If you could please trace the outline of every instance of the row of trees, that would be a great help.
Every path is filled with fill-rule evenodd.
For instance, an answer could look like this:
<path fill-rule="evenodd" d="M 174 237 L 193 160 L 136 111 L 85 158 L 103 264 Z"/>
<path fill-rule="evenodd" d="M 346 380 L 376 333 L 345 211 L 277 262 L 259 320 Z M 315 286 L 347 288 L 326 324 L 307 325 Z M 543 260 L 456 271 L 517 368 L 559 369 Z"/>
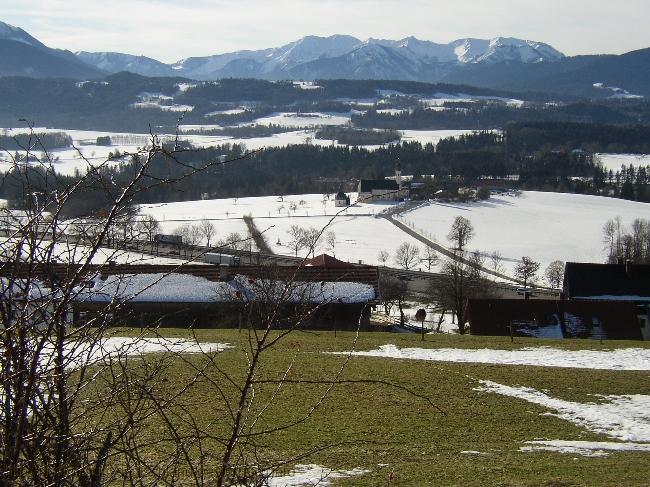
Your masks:
<path fill-rule="evenodd" d="M 305 228 L 298 225 L 291 225 L 287 232 L 287 240 L 286 244 L 292 251 L 296 257 L 303 250 L 307 250 L 307 255 L 314 257 L 319 243 L 323 240 L 330 249 L 335 253 L 336 239 L 336 233 L 330 230 L 324 233 L 323 229 L 314 227 Z M 280 239 L 277 243 L 281 244 Z"/>
<path fill-rule="evenodd" d="M 427 262 L 429 272 L 432 265 L 439 265 L 438 276 L 431 286 L 429 293 L 441 317 L 448 312 L 452 313 L 461 334 L 466 332 L 467 318 L 465 314 L 466 305 L 469 299 L 484 298 L 494 296 L 494 276 L 489 277 L 488 270 L 495 274 L 504 274 L 501 255 L 494 251 L 489 257 L 488 264 L 482 253 L 478 251 L 468 252 L 467 246 L 476 234 L 470 220 L 458 215 L 453 222 L 447 237 L 451 245 L 451 253 L 441 261 L 435 250 L 428 246 L 424 250 L 424 258 L 420 257 L 419 247 L 407 242 L 400 245 L 394 255 L 394 263 L 406 270 L 412 269 L 421 262 Z M 541 264 L 524 255 L 513 270 L 514 276 L 523 286 L 522 296 L 527 300 L 532 293 L 531 287 L 537 284 Z M 407 294 L 406 283 L 396 278 L 381 276 L 382 297 L 385 301 L 385 312 L 389 313 L 391 306 L 396 303 L 400 310 L 400 314 L 404 320 L 402 308 Z M 564 270 L 564 262 L 554 261 L 545 269 L 544 276 L 551 287 L 557 289 L 562 285 Z M 378 257 L 381 263 L 385 264 L 390 257 L 387 252 L 381 251 Z"/>
<path fill-rule="evenodd" d="M 622 261 L 630 261 L 637 264 L 646 264 L 650 263 L 650 220 L 646 220 L 639 218 L 634 219 L 629 227 L 625 227 L 621 217 L 619 216 L 606 221 L 603 227 L 602 234 L 607 263 L 616 263 Z"/>

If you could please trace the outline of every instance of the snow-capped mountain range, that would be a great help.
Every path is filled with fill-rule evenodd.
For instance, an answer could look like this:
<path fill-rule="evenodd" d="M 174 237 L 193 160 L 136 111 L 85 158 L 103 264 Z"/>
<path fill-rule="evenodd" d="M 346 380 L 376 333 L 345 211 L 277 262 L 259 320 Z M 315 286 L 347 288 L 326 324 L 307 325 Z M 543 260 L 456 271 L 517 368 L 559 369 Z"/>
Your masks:
<path fill-rule="evenodd" d="M 360 79 L 406 80 L 434 83 L 460 84 L 499 90 L 528 91 L 569 94 L 573 96 L 603 96 L 604 91 L 593 87 L 595 83 L 618 87 L 631 93 L 650 97 L 650 48 L 617 55 L 587 55 L 567 57 L 551 46 L 541 42 L 505 37 L 490 39 L 467 38 L 441 44 L 410 37 L 398 40 L 374 39 L 361 40 L 345 34 L 326 37 L 308 36 L 280 47 L 227 53 L 201 57 L 191 57 L 169 64 L 147 57 L 114 52 L 72 52 L 48 47 L 22 29 L 0 22 L 0 76 L 25 76 L 35 78 L 69 78 L 81 80 L 99 79 L 111 74 L 126 71 L 148 77 L 173 77 L 206 80 L 226 78 L 258 78 L 271 80 Z"/>
<path fill-rule="evenodd" d="M 369 39 L 365 41 L 347 35 L 335 35 L 329 37 L 307 36 L 278 48 L 241 51 L 202 57 L 191 57 L 168 65 L 147 57 L 116 53 L 99 53 L 77 52 L 77 56 L 85 62 L 107 72 L 129 71 L 148 76 L 182 76 L 195 79 L 215 79 L 225 77 L 256 77 L 272 79 L 301 78 L 365 77 L 403 79 L 421 79 L 433 70 L 463 64 L 491 64 L 503 62 L 526 63 L 552 62 L 562 59 L 564 55 L 549 45 L 539 42 L 501 37 L 489 40 L 468 38 L 455 41 L 448 44 L 439 44 L 410 37 L 398 40 Z"/>

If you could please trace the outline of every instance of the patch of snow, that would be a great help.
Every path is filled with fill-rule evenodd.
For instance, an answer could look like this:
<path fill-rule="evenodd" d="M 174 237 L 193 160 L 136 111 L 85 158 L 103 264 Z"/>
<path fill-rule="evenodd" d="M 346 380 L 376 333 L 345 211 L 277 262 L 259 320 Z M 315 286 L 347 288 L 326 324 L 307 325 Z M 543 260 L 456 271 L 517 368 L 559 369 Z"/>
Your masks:
<path fill-rule="evenodd" d="M 630 92 L 622 88 L 607 85 L 603 83 L 599 82 L 600 83 L 594 83 L 592 86 L 597 89 L 606 90 L 610 91 L 613 94 L 608 97 L 614 99 L 635 99 L 633 100 L 643 99 L 644 97 L 640 95 L 631 94 Z"/>
<path fill-rule="evenodd" d="M 180 338 L 168 338 L 120 337 L 116 336 L 102 338 L 96 341 L 84 342 L 67 341 L 64 346 L 65 369 L 73 369 L 107 360 L 152 353 L 171 353 L 182 354 L 215 353 L 221 352 L 234 347 L 225 343 L 202 343 Z M 40 353 L 39 362 L 42 367 L 47 368 L 52 365 L 56 355 L 54 344 L 46 344 Z"/>
<path fill-rule="evenodd" d="M 193 124 L 188 124 L 184 125 L 179 125 L 178 127 L 179 133 L 185 133 L 189 131 L 198 131 L 200 132 L 214 130 L 218 130 L 223 128 L 222 126 L 215 124 L 203 124 L 199 125 Z"/>
<path fill-rule="evenodd" d="M 109 82 L 105 81 L 94 81 L 84 80 L 86 81 L 81 81 L 76 83 L 75 85 L 77 88 L 81 88 L 89 84 L 96 84 L 106 86 L 110 84 Z"/>
<path fill-rule="evenodd" d="M 650 452 L 650 444 L 626 442 L 598 442 L 580 441 L 558 440 L 535 440 L 526 442 L 526 446 L 521 447 L 519 450 L 523 452 L 528 452 L 547 451 L 568 454 L 575 454 L 587 457 L 607 457 L 611 452 L 626 451 Z"/>
<path fill-rule="evenodd" d="M 435 145 L 437 145 L 442 139 L 464 135 L 472 134 L 474 130 L 402 130 L 402 142 L 410 142 L 417 141 L 424 145 L 428 143 Z"/>
<path fill-rule="evenodd" d="M 199 86 L 198 83 L 178 83 L 176 86 L 181 93 L 183 93 L 189 90 L 198 86 Z"/>
<path fill-rule="evenodd" d="M 312 81 L 294 81 L 293 84 L 299 88 L 305 90 L 323 89 L 322 88 L 322 87 L 316 84 Z"/>
<path fill-rule="evenodd" d="M 463 363 L 477 363 L 507 365 L 518 365 L 607 370 L 646 371 L 650 370 L 650 349 L 634 348 L 627 348 L 602 351 L 590 350 L 565 350 L 548 347 L 529 347 L 516 350 L 474 349 L 460 349 L 444 348 L 440 349 L 406 348 L 401 349 L 394 345 L 388 343 L 376 350 L 366 351 L 356 351 L 352 354 L 358 356 Z"/>
<path fill-rule="evenodd" d="M 170 233 L 187 220 L 199 221 L 205 218 L 212 219 L 218 230 L 217 239 L 223 239 L 232 232 L 247 236 L 247 228 L 241 217 L 249 214 L 255 219 L 256 227 L 263 232 L 274 253 L 294 256 L 294 251 L 290 248 L 288 232 L 291 226 L 322 228 L 329 224 L 325 232 L 334 231 L 336 240 L 333 250 L 323 238 L 317 245 L 316 253 L 327 253 L 339 259 L 355 263 L 360 260 L 369 265 L 379 264 L 377 257 L 382 249 L 392 254 L 404 241 L 422 247 L 420 243 L 383 218 L 377 218 L 378 214 L 395 206 L 396 202 L 358 203 L 346 209 L 335 207 L 334 197 L 324 200 L 323 194 L 285 195 L 281 200 L 276 196 L 203 200 L 143 205 L 139 207 L 141 214 L 150 214 L 160 221 L 162 233 Z M 356 198 L 356 193 L 349 193 L 353 202 Z M 308 250 L 298 252 L 302 258 Z M 293 202 L 297 210 L 290 210 Z M 341 212 L 331 223 L 332 217 Z"/>
<path fill-rule="evenodd" d="M 225 343 L 203 343 L 180 338 L 164 338 L 160 337 L 154 338 L 130 337 L 110 337 L 101 340 L 96 347 L 88 348 L 81 347 L 81 353 L 91 351 L 93 360 L 99 360 L 116 354 L 125 355 L 139 355 L 149 353 L 176 353 L 189 354 L 222 352 L 233 347 Z M 79 350 L 75 345 L 75 349 Z"/>
<path fill-rule="evenodd" d="M 523 100 L 493 96 L 470 95 L 459 93 L 460 94 L 436 93 L 433 96 L 425 98 L 421 98 L 420 102 L 430 107 L 441 107 L 446 103 L 453 102 L 470 103 L 474 103 L 478 101 L 484 101 L 502 103 L 512 107 L 518 108 L 522 107 L 525 103 Z"/>
<path fill-rule="evenodd" d="M 154 102 L 137 102 L 130 105 L 134 108 L 147 109 L 158 109 L 162 111 L 179 112 L 191 111 L 195 108 L 190 105 L 182 105 L 178 104 L 168 105 L 162 105 L 158 103 Z"/>
<path fill-rule="evenodd" d="M 562 400 L 528 387 L 513 387 L 486 380 L 480 380 L 480 386 L 474 389 L 481 392 L 488 392 L 524 400 L 528 402 L 542 406 L 555 411 L 549 414 L 577 425 L 595 433 L 602 434 L 614 439 L 631 442 L 650 442 L 650 395 L 619 395 L 597 396 L 602 402 L 598 403 L 581 403 Z"/>
<path fill-rule="evenodd" d="M 381 114 L 400 115 L 404 113 L 409 113 L 409 110 L 405 109 L 396 109 L 390 108 L 392 109 L 380 109 L 375 111 L 379 114 Z"/>
<path fill-rule="evenodd" d="M 264 485 L 270 487 L 290 487 L 317 486 L 325 487 L 330 485 L 333 480 L 359 476 L 369 473 L 371 471 L 365 469 L 357 468 L 350 470 L 335 470 L 315 464 L 310 464 L 306 465 L 296 465 L 287 475 L 277 476 L 271 476 Z"/>
<path fill-rule="evenodd" d="M 350 117 L 349 113 L 320 113 L 316 112 L 312 113 L 294 113 L 282 112 L 257 119 L 253 122 L 259 125 L 278 125 L 286 127 L 313 127 L 329 125 L 345 125 L 350 122 Z"/>
<path fill-rule="evenodd" d="M 625 154 L 603 153 L 594 154 L 594 162 L 601 165 L 605 170 L 610 171 L 610 170 L 614 173 L 621 170 L 621 166 L 629 167 L 630 165 L 636 168 L 650 166 L 650 155 L 646 154 Z"/>
<path fill-rule="evenodd" d="M 244 113 L 247 111 L 245 108 L 235 108 L 231 109 L 221 110 L 216 110 L 205 114 L 204 117 L 206 118 L 217 115 L 235 115 L 239 114 Z"/>

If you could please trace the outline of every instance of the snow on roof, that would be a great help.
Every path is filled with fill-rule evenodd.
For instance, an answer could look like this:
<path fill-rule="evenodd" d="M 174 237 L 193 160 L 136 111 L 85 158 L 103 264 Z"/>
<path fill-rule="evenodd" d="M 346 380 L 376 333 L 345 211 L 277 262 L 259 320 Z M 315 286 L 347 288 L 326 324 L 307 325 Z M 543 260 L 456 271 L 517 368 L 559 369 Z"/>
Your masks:
<path fill-rule="evenodd" d="M 25 299 L 29 301 L 44 300 L 52 299 L 57 297 L 58 293 L 54 292 L 42 283 L 33 279 L 17 279 L 11 280 L 2 276 L 0 279 L 0 299 L 24 300 Z"/>
<path fill-rule="evenodd" d="M 78 300 L 92 302 L 110 302 L 114 300 L 137 302 L 177 302 L 196 303 L 217 302 L 217 296 L 223 292 L 228 283 L 210 281 L 204 278 L 187 274 L 159 273 L 141 274 L 109 275 L 103 280 L 98 277 L 94 279 L 94 286 L 90 289 L 79 294 Z"/>
<path fill-rule="evenodd" d="M 375 299 L 375 291 L 371 285 L 351 282 L 291 282 L 254 279 L 240 275 L 228 282 L 217 282 L 188 274 L 174 274 L 155 273 L 149 274 L 112 275 L 103 280 L 96 278 L 92 289 L 80 290 L 77 300 L 88 302 L 110 302 L 114 300 L 134 302 L 205 303 L 268 301 L 282 300 L 286 302 L 334 303 L 363 303 Z"/>

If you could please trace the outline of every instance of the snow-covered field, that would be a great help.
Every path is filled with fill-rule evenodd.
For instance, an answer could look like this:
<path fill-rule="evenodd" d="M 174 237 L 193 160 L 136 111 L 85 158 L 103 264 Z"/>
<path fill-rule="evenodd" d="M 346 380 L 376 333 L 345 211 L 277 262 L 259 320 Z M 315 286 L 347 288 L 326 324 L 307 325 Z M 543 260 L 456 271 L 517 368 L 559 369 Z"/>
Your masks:
<path fill-rule="evenodd" d="M 608 219 L 620 216 L 627 227 L 635 218 L 650 219 L 650 204 L 603 197 L 560 193 L 532 192 L 522 192 L 520 196 L 492 196 L 488 201 L 467 203 L 430 203 L 402 215 L 401 220 L 420 233 L 444 245 L 448 245 L 446 237 L 456 216 L 462 216 L 470 220 L 475 230 L 475 236 L 468 246 L 470 250 L 478 250 L 486 256 L 497 250 L 504 259 L 503 266 L 511 271 L 522 256 L 528 256 L 541 263 L 542 270 L 553 260 L 584 262 L 603 262 L 604 256 L 602 237 L 602 227 Z"/>
<path fill-rule="evenodd" d="M 77 169 L 83 174 L 88 167 L 104 164 L 110 152 L 134 153 L 148 144 L 151 135 L 144 133 L 138 134 L 34 127 L 35 133 L 52 132 L 66 132 L 73 140 L 74 148 L 57 149 L 50 151 L 54 169 L 58 173 L 64 175 L 73 175 Z M 269 147 L 282 147 L 307 143 L 323 146 L 339 145 L 336 141 L 325 139 L 315 139 L 316 129 L 297 130 L 264 137 L 244 138 L 235 138 L 228 136 L 202 135 L 191 135 L 182 132 L 217 129 L 220 125 L 207 124 L 203 125 L 181 125 L 179 139 L 189 141 L 196 147 L 206 147 L 227 144 L 243 144 L 247 150 L 257 150 Z M 289 114 L 279 114 L 256 120 L 260 124 L 276 124 L 291 127 L 314 127 L 318 125 L 343 125 L 349 122 L 349 114 L 312 114 L 316 116 Z M 434 131 L 404 130 L 403 141 L 418 141 L 423 144 L 430 143 L 435 144 L 444 138 L 473 132 L 469 130 L 438 130 Z M 10 154 L 0 152 L 0 173 L 11 169 Z M 101 136 L 110 136 L 113 142 L 112 146 L 97 146 L 96 139 Z M 175 134 L 156 134 L 161 142 L 175 140 Z M 25 128 L 6 129 L 7 135 L 13 135 L 27 132 Z M 363 148 L 374 150 L 383 146 L 371 145 Z M 41 151 L 36 151 L 34 155 L 39 156 Z M 109 164 L 118 164 L 118 160 Z"/>
<path fill-rule="evenodd" d="M 149 214 L 161 221 L 162 232 L 169 233 L 182 224 L 203 219 L 217 219 L 214 223 L 217 231 L 216 240 L 223 239 L 233 231 L 243 236 L 247 236 L 247 230 L 242 218 L 245 214 L 253 216 L 258 229 L 264 233 L 273 251 L 279 254 L 294 255 L 293 250 L 288 245 L 288 229 L 293 226 L 324 228 L 342 208 L 335 208 L 333 198 L 323 201 L 323 194 L 284 196 L 281 202 L 277 197 L 263 197 L 209 200 L 142 205 L 140 209 L 142 214 Z M 395 249 L 405 241 L 422 247 L 418 242 L 384 219 L 375 217 L 382 211 L 395 205 L 391 203 L 356 204 L 341 212 L 326 229 L 325 233 L 331 231 L 335 233 L 336 241 L 333 249 L 322 240 L 315 253 L 326 252 L 342 260 L 353 262 L 363 261 L 368 264 L 378 264 L 377 255 L 382 249 L 393 255 Z M 353 202 L 356 198 L 356 193 L 350 193 Z M 292 204 L 297 208 L 291 211 Z"/>
<path fill-rule="evenodd" d="M 523 106 L 525 102 L 521 100 L 508 98 L 499 97 L 483 96 L 460 94 L 453 94 L 437 93 L 429 98 L 423 98 L 420 100 L 422 103 L 431 107 L 439 107 L 448 102 L 452 102 L 473 103 L 479 101 L 490 101 L 503 103 L 509 106 L 518 108 Z"/>
<path fill-rule="evenodd" d="M 487 256 L 497 250 L 503 258 L 503 265 L 510 273 L 521 257 L 526 255 L 541 263 L 542 270 L 553 260 L 585 262 L 602 262 L 604 257 L 601 234 L 603 224 L 609 219 L 620 215 L 627 226 L 636 218 L 650 219 L 650 204 L 601 197 L 558 193 L 524 192 L 519 196 L 494 196 L 485 202 L 444 204 L 431 202 L 402 215 L 401 219 L 421 234 L 442 244 L 447 244 L 446 236 L 455 217 L 462 216 L 469 219 L 475 228 L 475 236 L 468 247 L 472 250 L 477 249 Z M 289 226 L 294 226 L 323 228 L 339 210 L 331 199 L 323 202 L 323 194 L 285 196 L 282 201 L 276 197 L 263 197 L 196 201 L 143 205 L 140 213 L 152 215 L 161 221 L 165 234 L 189 220 L 216 219 L 217 239 L 222 239 L 233 231 L 246 236 L 246 228 L 240 217 L 250 214 L 275 252 L 290 255 L 293 251 L 287 246 Z M 341 213 L 328 228 L 336 234 L 336 242 L 333 250 L 322 241 L 317 251 L 335 254 L 339 259 L 378 265 L 377 255 L 381 249 L 392 253 L 402 242 L 410 242 L 422 248 L 420 243 L 385 220 L 374 216 L 393 205 L 391 203 L 356 204 Z M 351 193 L 353 202 L 357 194 Z"/>
<path fill-rule="evenodd" d="M 265 117 L 257 119 L 253 122 L 259 125 L 278 125 L 286 127 L 312 127 L 328 125 L 344 125 L 350 122 L 350 113 L 293 113 L 281 112 Z"/>
<path fill-rule="evenodd" d="M 417 141 L 424 145 L 425 144 L 430 143 L 435 145 L 441 140 L 445 138 L 456 137 L 463 135 L 471 134 L 474 130 L 402 130 L 402 142 L 410 142 Z"/>
<path fill-rule="evenodd" d="M 184 261 L 162 257 L 158 257 L 147 254 L 143 254 L 138 252 L 100 247 L 91 260 L 91 264 L 103 264 L 113 261 L 119 264 L 158 265 L 177 265 Z M 88 258 L 92 248 L 82 245 L 63 242 L 55 243 L 51 259 L 58 262 L 74 262 L 78 263 L 85 262 Z M 13 255 L 17 243 L 5 237 L 0 237 L 0 256 L 7 254 Z M 45 255 L 49 250 L 50 241 L 42 241 L 39 245 L 39 253 L 43 258 L 39 260 L 45 261 L 49 258 Z M 23 256 L 28 255 L 28 250 L 26 246 L 23 246 Z"/>
<path fill-rule="evenodd" d="M 615 172 L 620 170 L 622 166 L 628 167 L 631 165 L 636 168 L 642 166 L 650 166 L 650 155 L 646 154 L 625 154 L 603 153 L 594 154 L 594 162 L 603 166 L 606 170 Z"/>

